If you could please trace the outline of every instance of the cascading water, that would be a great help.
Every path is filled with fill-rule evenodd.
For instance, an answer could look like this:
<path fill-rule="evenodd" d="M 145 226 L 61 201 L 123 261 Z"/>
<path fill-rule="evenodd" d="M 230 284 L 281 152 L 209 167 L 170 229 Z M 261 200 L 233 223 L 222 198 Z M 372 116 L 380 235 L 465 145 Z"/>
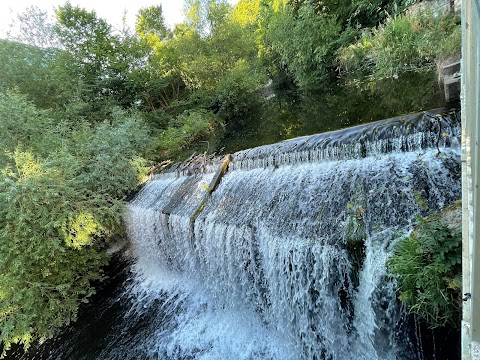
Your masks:
<path fill-rule="evenodd" d="M 129 316 L 148 316 L 136 339 L 134 347 L 125 358 L 185 359 L 417 359 L 419 355 L 414 341 L 400 333 L 405 316 L 395 299 L 395 285 L 386 278 L 386 265 L 393 243 L 411 230 L 417 214 L 425 213 L 424 205 L 433 210 L 440 209 L 460 197 L 460 168 L 458 114 L 443 115 L 426 114 L 417 119 L 386 121 L 321 135 L 300 138 L 233 154 L 228 170 L 215 190 L 208 187 L 215 175 L 212 166 L 203 173 L 188 175 L 179 171 L 156 175 L 129 205 L 126 220 L 134 258 L 134 278 L 128 290 L 133 303 Z M 114 358 L 118 348 L 105 355 Z"/>
<path fill-rule="evenodd" d="M 227 172 L 216 172 L 220 161 L 201 165 L 199 169 L 172 170 L 156 175 L 130 203 L 125 217 L 130 241 L 131 275 L 106 303 L 94 308 L 84 329 L 70 329 L 66 336 L 55 340 L 44 353 L 36 352 L 28 359 L 245 359 L 426 360 L 405 313 L 396 300 L 395 285 L 387 275 L 386 262 L 396 241 L 410 232 L 418 214 L 426 215 L 460 198 L 460 126 L 457 112 L 446 114 L 433 113 L 388 120 L 339 131 L 294 139 L 232 154 Z"/>

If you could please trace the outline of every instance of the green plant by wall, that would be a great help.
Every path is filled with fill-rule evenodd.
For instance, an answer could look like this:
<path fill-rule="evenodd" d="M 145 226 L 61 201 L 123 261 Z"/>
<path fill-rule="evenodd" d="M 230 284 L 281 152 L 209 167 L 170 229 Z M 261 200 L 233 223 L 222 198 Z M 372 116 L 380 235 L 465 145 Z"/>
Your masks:
<path fill-rule="evenodd" d="M 341 69 L 345 72 L 354 75 L 367 75 L 374 79 L 379 79 L 391 77 L 397 77 L 404 72 L 416 72 L 433 70 L 438 62 L 448 57 L 460 53 L 461 37 L 460 21 L 457 15 L 436 15 L 427 9 L 419 13 L 409 13 L 393 18 L 389 18 L 384 24 L 377 28 L 365 30 L 361 38 L 355 43 L 340 49 L 339 54 L 339 61 Z"/>
<path fill-rule="evenodd" d="M 435 216 L 428 219 L 420 219 L 420 223 L 410 236 L 399 241 L 394 248 L 394 253 L 388 263 L 389 271 L 397 278 L 400 301 L 406 305 L 410 311 L 426 321 L 433 328 L 448 325 L 458 327 L 460 323 L 461 309 L 461 254 L 462 240 L 460 231 L 452 230 Z"/>

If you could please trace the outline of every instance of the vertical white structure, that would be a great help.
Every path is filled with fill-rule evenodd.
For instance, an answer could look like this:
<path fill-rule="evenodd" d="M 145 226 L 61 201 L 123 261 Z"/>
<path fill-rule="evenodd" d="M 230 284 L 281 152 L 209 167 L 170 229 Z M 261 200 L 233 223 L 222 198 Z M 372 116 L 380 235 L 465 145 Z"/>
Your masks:
<path fill-rule="evenodd" d="M 480 166 L 479 162 L 480 114 L 480 9 L 479 0 L 462 0 L 462 36 L 463 40 L 462 47 L 462 189 L 463 223 L 463 290 L 464 296 L 462 330 L 462 360 L 475 360 L 480 359 L 480 223 L 479 214 L 480 198 L 478 190 Z"/>

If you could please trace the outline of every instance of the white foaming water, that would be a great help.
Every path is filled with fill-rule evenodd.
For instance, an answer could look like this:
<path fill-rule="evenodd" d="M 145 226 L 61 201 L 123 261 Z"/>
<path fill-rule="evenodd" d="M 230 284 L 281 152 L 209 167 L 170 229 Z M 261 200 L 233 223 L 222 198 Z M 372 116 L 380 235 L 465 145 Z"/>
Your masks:
<path fill-rule="evenodd" d="M 134 278 L 128 291 L 132 304 L 126 319 L 133 316 L 146 318 L 137 334 L 133 336 L 135 345 L 126 358 L 177 359 L 416 359 L 415 343 L 398 337 L 403 314 L 395 299 L 395 286 L 386 279 L 386 263 L 395 240 L 409 232 L 417 214 L 422 213 L 418 198 L 431 209 L 439 209 L 460 197 L 459 147 L 434 146 L 423 148 L 418 144 L 402 152 L 402 144 L 387 151 L 373 141 L 362 156 L 318 157 L 318 150 L 268 155 L 268 149 L 262 149 L 262 160 L 250 154 L 249 160 L 234 153 L 234 162 L 216 190 L 209 195 L 207 186 L 214 173 L 190 176 L 157 175 L 130 204 L 126 219 L 135 259 Z M 424 135 L 409 139 L 424 140 Z M 113 349 L 107 357 L 115 358 Z M 336 151 L 323 149 L 331 155 Z"/>

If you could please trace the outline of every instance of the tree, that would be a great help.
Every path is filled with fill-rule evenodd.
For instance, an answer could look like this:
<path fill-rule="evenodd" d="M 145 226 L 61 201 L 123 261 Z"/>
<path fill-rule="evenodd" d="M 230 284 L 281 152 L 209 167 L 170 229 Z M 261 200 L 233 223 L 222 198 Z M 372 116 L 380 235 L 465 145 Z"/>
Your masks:
<path fill-rule="evenodd" d="M 54 31 L 55 21 L 49 16 L 47 12 L 33 5 L 26 9 L 23 13 L 17 14 L 17 21 L 15 21 L 10 25 L 11 29 L 8 34 L 9 39 L 17 42 L 43 48 L 59 48 L 60 45 Z"/>
<path fill-rule="evenodd" d="M 282 8 L 272 17 L 271 22 L 265 32 L 265 39 L 269 43 L 269 47 L 274 54 L 278 54 L 280 64 L 288 69 L 297 84 L 303 88 L 320 86 L 322 81 L 328 76 L 329 70 L 333 65 L 336 42 L 340 29 L 334 16 L 323 12 L 317 12 L 314 6 L 307 4 L 302 4 L 298 8 L 288 5 Z"/>
<path fill-rule="evenodd" d="M 153 42 L 160 41 L 164 40 L 170 36 L 170 32 L 164 22 L 162 6 L 158 5 L 140 9 L 137 15 L 136 26 L 136 31 L 138 35 L 142 38 L 147 38 L 151 37 Z"/>
<path fill-rule="evenodd" d="M 224 118 L 227 123 L 235 119 L 240 119 L 245 116 L 257 106 L 260 101 L 258 92 L 264 78 L 253 72 L 245 61 L 239 61 L 236 66 L 229 71 L 219 82 L 215 95 L 215 101 L 218 108 L 218 114 Z"/>
<path fill-rule="evenodd" d="M 95 127 L 83 122 L 63 124 L 50 117 L 51 111 L 40 110 L 20 96 L 0 94 L 0 144 L 5 151 L 0 158 L 0 270 L 0 340 L 6 352 L 13 343 L 23 344 L 26 349 L 34 341 L 42 341 L 56 334 L 59 328 L 75 320 L 79 304 L 86 301 L 94 292 L 93 282 L 102 279 L 101 267 L 106 264 L 106 257 L 99 240 L 107 241 L 113 235 L 122 233 L 122 213 L 124 197 L 136 188 L 141 176 L 145 175 L 144 162 L 140 156 L 148 144 L 147 133 L 139 121 L 127 116 L 119 109 L 112 117 L 112 121 L 102 123 Z"/>
<path fill-rule="evenodd" d="M 240 0 L 236 5 L 233 10 L 233 14 L 232 19 L 243 27 L 253 27 L 252 31 L 254 31 L 259 20 L 260 8 L 260 0 Z"/>
<path fill-rule="evenodd" d="M 56 30 L 62 45 L 72 56 L 78 69 L 79 75 L 85 78 L 88 83 L 92 83 L 99 76 L 104 74 L 104 72 L 109 66 L 114 55 L 115 47 L 118 40 L 111 35 L 111 26 L 104 20 L 97 17 L 95 11 L 89 12 L 81 8 L 72 6 L 69 2 L 60 7 L 56 10 L 56 14 L 58 23 Z"/>
<path fill-rule="evenodd" d="M 56 31 L 62 45 L 66 51 L 63 55 L 63 60 L 72 77 L 78 79 L 83 85 L 83 99 L 92 106 L 91 115 L 101 107 L 112 101 L 124 107 L 130 106 L 131 99 L 128 95 L 128 80 L 127 76 L 130 64 L 124 61 L 120 38 L 112 33 L 112 28 L 106 21 L 97 17 L 94 11 L 90 12 L 67 3 L 56 10 L 57 22 Z"/>
<path fill-rule="evenodd" d="M 251 33 L 247 35 L 239 22 L 233 20 L 233 13 L 230 6 L 224 1 L 202 1 L 196 0 L 189 2 L 187 22 L 176 27 L 173 40 L 167 44 L 168 49 L 173 49 L 177 59 L 176 64 L 184 82 L 190 89 L 206 91 L 212 94 L 217 86 L 221 78 L 241 60 L 248 58 L 249 63 L 255 63 L 256 52 L 255 43 Z"/>

